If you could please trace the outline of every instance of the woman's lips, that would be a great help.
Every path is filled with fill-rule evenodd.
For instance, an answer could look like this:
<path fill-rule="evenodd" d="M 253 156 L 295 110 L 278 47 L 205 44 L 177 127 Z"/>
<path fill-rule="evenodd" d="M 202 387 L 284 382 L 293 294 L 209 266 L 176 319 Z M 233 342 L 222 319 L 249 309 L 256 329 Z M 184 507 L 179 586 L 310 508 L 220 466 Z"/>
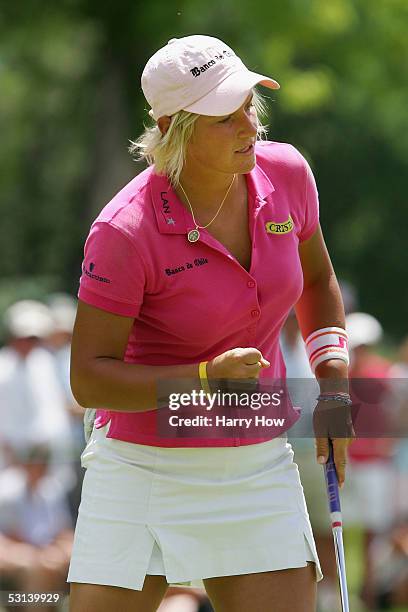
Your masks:
<path fill-rule="evenodd" d="M 255 145 L 251 144 L 246 147 L 238 151 L 236 151 L 237 154 L 246 155 L 252 154 L 254 150 L 254 146 Z"/>

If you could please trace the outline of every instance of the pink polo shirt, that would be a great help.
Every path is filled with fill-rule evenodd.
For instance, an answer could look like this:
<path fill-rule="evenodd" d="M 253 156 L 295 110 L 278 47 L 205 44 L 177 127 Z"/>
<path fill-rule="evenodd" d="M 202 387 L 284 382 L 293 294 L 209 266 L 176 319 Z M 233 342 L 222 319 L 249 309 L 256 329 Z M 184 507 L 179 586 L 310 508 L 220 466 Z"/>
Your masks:
<path fill-rule="evenodd" d="M 125 362 L 156 366 L 198 363 L 236 347 L 257 347 L 272 366 L 261 371 L 260 378 L 284 379 L 286 374 L 279 343 L 279 334 L 289 312 L 303 292 L 303 276 L 297 245 L 313 234 L 318 224 L 318 196 L 313 175 L 305 159 L 292 145 L 275 142 L 258 142 L 256 146 L 256 166 L 246 177 L 248 194 L 248 225 L 252 243 L 251 265 L 249 272 L 241 266 L 234 256 L 206 230 L 200 230 L 200 239 L 194 243 L 187 241 L 187 233 L 195 227 L 191 215 L 179 200 L 166 177 L 157 175 L 151 167 L 139 174 L 106 205 L 92 225 L 86 244 L 78 297 L 88 304 L 116 314 L 134 318 L 125 355 Z M 216 446 L 234 446 L 261 442 L 272 439 L 292 426 L 299 416 L 290 404 L 287 410 L 285 425 L 279 429 L 275 428 L 256 438 L 242 437 L 239 432 L 229 438 L 164 438 L 157 434 L 157 409 L 140 412 L 106 411 L 98 407 L 96 427 L 110 423 L 107 437 L 148 445 L 177 447 Z"/>

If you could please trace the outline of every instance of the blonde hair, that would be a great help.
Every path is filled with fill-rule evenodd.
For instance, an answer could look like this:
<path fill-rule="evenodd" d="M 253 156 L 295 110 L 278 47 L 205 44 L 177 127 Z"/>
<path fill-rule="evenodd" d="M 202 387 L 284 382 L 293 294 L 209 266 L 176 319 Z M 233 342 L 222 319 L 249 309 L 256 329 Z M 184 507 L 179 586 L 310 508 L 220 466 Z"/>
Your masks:
<path fill-rule="evenodd" d="M 179 178 L 185 161 L 187 145 L 193 134 L 195 122 L 200 115 L 182 110 L 173 115 L 167 131 L 163 136 L 157 124 L 151 127 L 146 126 L 141 136 L 131 143 L 129 151 L 137 161 L 145 161 L 150 165 L 154 164 L 156 173 L 166 175 L 174 187 L 179 184 Z M 265 99 L 254 88 L 252 102 L 256 110 L 257 120 L 257 140 L 266 139 L 267 129 L 261 122 L 260 118 L 266 115 L 267 108 Z"/>

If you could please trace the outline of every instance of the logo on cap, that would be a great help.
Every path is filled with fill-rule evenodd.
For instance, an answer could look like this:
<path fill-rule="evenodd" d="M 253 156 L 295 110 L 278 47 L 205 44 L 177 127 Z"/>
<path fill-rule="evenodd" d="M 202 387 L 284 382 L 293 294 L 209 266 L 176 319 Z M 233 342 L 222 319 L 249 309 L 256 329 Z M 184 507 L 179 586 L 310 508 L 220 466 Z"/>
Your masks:
<path fill-rule="evenodd" d="M 265 223 L 266 232 L 274 234 L 284 234 L 288 233 L 292 230 L 294 226 L 293 221 L 290 215 L 287 221 L 280 223 L 272 221 L 269 221 Z"/>
<path fill-rule="evenodd" d="M 193 67 L 190 71 L 193 76 L 196 77 L 200 76 L 202 73 L 206 72 L 209 68 L 217 63 L 217 61 L 221 61 L 228 57 L 233 57 L 236 55 L 231 51 L 226 49 L 219 53 L 219 52 L 215 55 L 213 59 L 211 59 L 206 63 L 200 66 Z"/>

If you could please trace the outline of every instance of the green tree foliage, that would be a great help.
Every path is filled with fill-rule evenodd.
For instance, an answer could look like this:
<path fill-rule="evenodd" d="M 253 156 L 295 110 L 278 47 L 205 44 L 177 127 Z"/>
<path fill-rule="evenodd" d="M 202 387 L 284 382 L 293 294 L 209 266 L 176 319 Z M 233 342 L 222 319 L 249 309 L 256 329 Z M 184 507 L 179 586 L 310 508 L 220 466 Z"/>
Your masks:
<path fill-rule="evenodd" d="M 206 3 L 195 0 L 150 0 L 121 0 L 115 3 L 92 0 L 28 0 L 2 4 L 0 11 L 0 194 L 0 275 L 8 289 L 22 277 L 38 276 L 57 279 L 55 288 L 76 291 L 84 242 L 91 220 L 115 192 L 140 169 L 127 155 L 128 140 L 139 134 L 148 118 L 138 79 L 148 57 L 171 37 L 197 33 L 216 35 L 232 45 L 250 67 L 275 77 L 281 84 L 281 90 L 273 94 L 270 104 L 270 139 L 293 142 L 308 158 L 317 178 L 321 201 L 321 221 L 337 274 L 357 285 L 361 308 L 377 315 L 394 338 L 406 333 L 405 316 L 408 305 L 405 265 L 405 232 L 407 227 L 406 184 L 408 151 L 407 58 L 408 2 L 401 0 L 289 0 Z"/>

